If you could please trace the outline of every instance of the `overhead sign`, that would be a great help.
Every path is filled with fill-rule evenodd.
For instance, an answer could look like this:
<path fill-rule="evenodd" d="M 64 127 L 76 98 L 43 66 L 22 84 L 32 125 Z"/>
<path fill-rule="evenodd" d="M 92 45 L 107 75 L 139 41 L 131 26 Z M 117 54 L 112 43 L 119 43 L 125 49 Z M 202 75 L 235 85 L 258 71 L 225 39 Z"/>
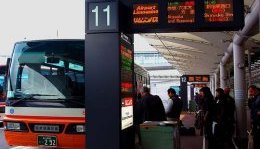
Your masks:
<path fill-rule="evenodd" d="M 195 21 L 195 1 L 193 0 L 188 1 L 176 0 L 171 2 L 169 1 L 167 6 L 168 14 L 168 22 L 169 24 L 180 23 L 194 23 Z"/>
<path fill-rule="evenodd" d="M 149 4 L 137 5 L 133 5 L 133 23 L 136 24 L 157 24 L 158 22 L 159 15 L 158 4 L 154 3 L 156 4 Z"/>
<path fill-rule="evenodd" d="M 186 78 L 187 78 L 187 82 L 209 82 L 210 80 L 210 79 L 209 75 L 187 75 Z"/>
<path fill-rule="evenodd" d="M 117 3 L 115 2 L 105 2 L 101 3 L 93 2 L 89 2 L 86 9 L 87 9 L 87 22 L 86 29 L 87 33 L 106 32 L 113 32 L 118 31 L 118 10 Z"/>
<path fill-rule="evenodd" d="M 204 15 L 206 23 L 207 22 L 232 22 L 234 19 L 233 2 L 233 0 L 207 0 L 209 1 L 205 1 L 204 5 L 205 9 L 205 15 Z"/>
<path fill-rule="evenodd" d="M 138 33 L 142 32 L 146 33 L 151 32 L 170 32 L 193 31 L 212 31 L 233 30 L 237 30 L 241 29 L 244 25 L 244 15 L 243 8 L 244 10 L 243 0 L 165 0 L 161 1 L 155 0 L 120 0 L 122 4 L 120 12 L 121 13 L 125 14 L 121 16 L 121 20 L 123 20 L 124 31 L 134 33 Z"/>

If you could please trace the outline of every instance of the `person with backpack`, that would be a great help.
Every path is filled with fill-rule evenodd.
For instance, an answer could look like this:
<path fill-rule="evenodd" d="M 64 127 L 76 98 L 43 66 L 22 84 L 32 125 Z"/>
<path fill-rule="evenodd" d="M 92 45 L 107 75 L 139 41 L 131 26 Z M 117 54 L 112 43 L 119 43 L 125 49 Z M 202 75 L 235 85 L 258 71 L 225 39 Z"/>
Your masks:
<path fill-rule="evenodd" d="M 166 110 L 167 120 L 174 121 L 178 121 L 180 120 L 180 116 L 182 109 L 183 105 L 183 101 L 179 98 L 174 89 L 171 88 L 167 90 L 169 98 L 168 104 Z"/>

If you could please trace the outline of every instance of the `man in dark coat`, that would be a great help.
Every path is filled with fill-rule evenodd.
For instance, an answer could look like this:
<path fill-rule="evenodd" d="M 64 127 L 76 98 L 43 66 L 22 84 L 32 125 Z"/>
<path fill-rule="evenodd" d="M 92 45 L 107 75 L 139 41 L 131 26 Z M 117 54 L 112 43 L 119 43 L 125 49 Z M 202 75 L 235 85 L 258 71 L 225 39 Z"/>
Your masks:
<path fill-rule="evenodd" d="M 147 87 L 143 87 L 141 94 L 142 94 L 142 99 L 143 117 L 143 121 L 164 121 L 166 120 L 166 116 L 162 101 L 161 101 L 160 97 L 156 95 L 154 96 L 150 94 L 150 89 Z"/>
<path fill-rule="evenodd" d="M 230 96 L 230 88 L 226 87 L 224 90 L 224 92 L 226 97 L 227 103 L 226 108 L 227 124 L 228 129 L 229 133 L 229 137 L 232 137 L 235 129 L 234 123 L 235 125 L 235 102 L 234 98 Z"/>

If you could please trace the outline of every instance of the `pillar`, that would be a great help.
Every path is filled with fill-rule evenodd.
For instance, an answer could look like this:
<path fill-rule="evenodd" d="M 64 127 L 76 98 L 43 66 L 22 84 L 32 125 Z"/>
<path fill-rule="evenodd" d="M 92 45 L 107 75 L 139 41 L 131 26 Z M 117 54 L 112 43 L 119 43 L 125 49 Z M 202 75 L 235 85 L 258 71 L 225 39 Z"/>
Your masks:
<path fill-rule="evenodd" d="M 188 92 L 187 89 L 187 77 L 188 76 L 184 75 L 180 77 L 180 96 L 183 102 L 183 110 L 186 111 L 188 110 L 188 101 L 187 97 L 188 99 L 187 92 Z"/>
<path fill-rule="evenodd" d="M 234 90 L 236 107 L 237 127 L 237 137 L 244 138 L 247 136 L 246 131 L 246 90 L 245 71 L 245 62 L 244 60 L 245 56 L 245 52 L 242 46 L 243 45 L 238 45 L 234 43 L 233 44 L 233 49 L 234 69 Z"/>
<path fill-rule="evenodd" d="M 214 76 L 215 75 L 211 76 L 211 91 L 214 96 L 215 96 L 215 81 Z"/>
<path fill-rule="evenodd" d="M 219 89 L 219 73 L 217 71 L 214 75 L 214 80 L 215 78 L 214 85 L 215 83 L 214 89 L 215 91 L 218 87 Z"/>
<path fill-rule="evenodd" d="M 226 72 L 225 65 L 221 63 L 220 64 L 220 88 L 224 89 L 226 86 Z"/>
<path fill-rule="evenodd" d="M 249 86 L 252 85 L 252 81 L 251 76 L 252 78 L 251 67 L 251 51 L 252 50 L 248 49 L 248 78 Z"/>

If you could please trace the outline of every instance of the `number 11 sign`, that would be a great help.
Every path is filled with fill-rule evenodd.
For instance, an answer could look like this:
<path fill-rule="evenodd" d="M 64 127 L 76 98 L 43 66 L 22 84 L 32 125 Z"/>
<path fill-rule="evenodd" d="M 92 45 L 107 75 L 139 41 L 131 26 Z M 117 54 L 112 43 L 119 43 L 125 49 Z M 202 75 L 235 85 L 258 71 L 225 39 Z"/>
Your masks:
<path fill-rule="evenodd" d="M 87 19 L 87 33 L 108 32 L 114 32 L 118 31 L 118 7 L 116 2 L 90 2 L 88 3 Z"/>

